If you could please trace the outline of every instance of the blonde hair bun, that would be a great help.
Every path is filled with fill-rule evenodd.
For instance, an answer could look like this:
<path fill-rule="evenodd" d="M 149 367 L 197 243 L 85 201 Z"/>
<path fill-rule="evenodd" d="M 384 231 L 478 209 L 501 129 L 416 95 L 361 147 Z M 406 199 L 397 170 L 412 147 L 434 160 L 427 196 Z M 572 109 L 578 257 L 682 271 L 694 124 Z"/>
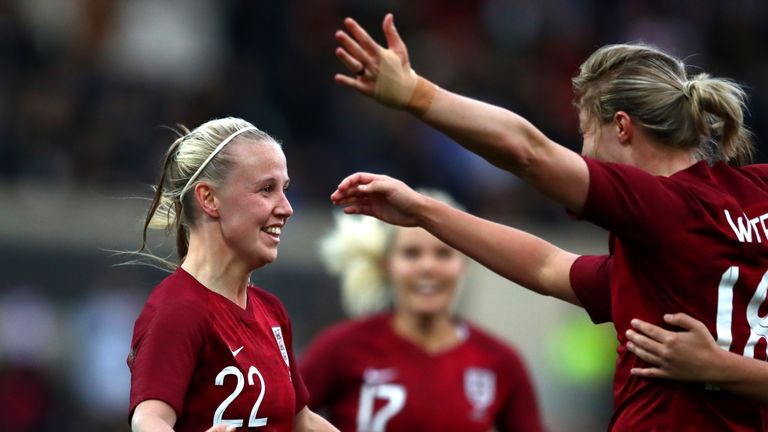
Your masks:
<path fill-rule="evenodd" d="M 385 277 L 384 262 L 388 236 L 387 232 L 388 226 L 371 217 L 334 214 L 335 226 L 332 232 L 320 240 L 321 259 L 330 273 L 341 277 L 341 290 L 342 304 L 346 312 L 352 316 L 359 316 L 379 311 L 387 307 L 389 300 Z"/>

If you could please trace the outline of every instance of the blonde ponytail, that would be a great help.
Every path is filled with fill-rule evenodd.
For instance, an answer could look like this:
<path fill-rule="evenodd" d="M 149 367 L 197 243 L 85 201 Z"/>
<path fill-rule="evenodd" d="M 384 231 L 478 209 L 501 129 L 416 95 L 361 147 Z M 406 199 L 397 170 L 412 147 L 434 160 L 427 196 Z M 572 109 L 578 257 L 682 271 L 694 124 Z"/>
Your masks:
<path fill-rule="evenodd" d="M 690 99 L 691 105 L 691 115 L 695 126 L 700 136 L 713 139 L 717 143 L 718 149 L 725 160 L 732 161 L 739 166 L 750 162 L 754 154 L 751 132 L 744 126 L 744 113 L 746 109 L 746 94 L 738 84 L 726 79 L 711 78 L 706 72 L 693 77 L 684 84 L 684 91 Z"/>
<path fill-rule="evenodd" d="M 390 297 L 388 293 L 384 264 L 389 234 L 386 232 L 394 228 L 376 219 L 370 217 L 335 214 L 335 229 L 320 241 L 320 255 L 327 269 L 330 273 L 341 277 L 341 296 L 343 309 L 351 316 L 358 316 L 380 311 L 388 306 Z"/>

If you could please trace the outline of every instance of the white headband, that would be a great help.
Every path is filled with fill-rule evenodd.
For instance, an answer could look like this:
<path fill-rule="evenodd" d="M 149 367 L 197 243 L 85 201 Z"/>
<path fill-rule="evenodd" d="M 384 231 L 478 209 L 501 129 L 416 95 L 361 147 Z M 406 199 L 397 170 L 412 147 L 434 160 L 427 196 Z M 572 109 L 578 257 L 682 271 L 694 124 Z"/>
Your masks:
<path fill-rule="evenodd" d="M 181 200 L 185 194 L 201 173 L 204 169 L 217 154 L 230 142 L 239 135 L 247 131 L 253 130 L 257 130 L 259 129 L 253 126 L 248 126 L 233 133 L 222 141 L 211 153 L 200 166 L 194 174 L 190 178 L 182 190 L 180 196 Z"/>

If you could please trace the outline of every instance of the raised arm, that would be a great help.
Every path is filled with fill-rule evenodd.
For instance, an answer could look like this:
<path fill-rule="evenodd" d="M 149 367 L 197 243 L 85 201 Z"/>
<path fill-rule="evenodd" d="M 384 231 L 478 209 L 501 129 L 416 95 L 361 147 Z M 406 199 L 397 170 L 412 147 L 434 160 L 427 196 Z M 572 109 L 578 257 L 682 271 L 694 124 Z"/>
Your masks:
<path fill-rule="evenodd" d="M 704 382 L 738 394 L 768 402 L 768 363 L 752 358 L 748 358 L 719 348 L 703 323 L 683 313 L 663 316 L 666 323 L 685 329 L 681 332 L 670 331 L 640 320 L 632 320 L 633 330 L 628 330 L 627 335 L 629 341 L 627 348 L 644 360 L 655 365 L 651 367 L 631 369 L 632 374 L 652 378 L 663 378 L 685 381 Z"/>
<path fill-rule="evenodd" d="M 387 176 L 365 173 L 356 173 L 344 179 L 331 197 L 335 204 L 344 206 L 345 213 L 369 215 L 396 225 L 422 227 L 440 239 L 498 274 L 540 294 L 551 296 L 579 305 L 578 300 L 571 286 L 569 276 L 571 266 L 578 256 L 563 250 L 531 234 L 477 217 L 415 192 L 401 181 Z"/>
<path fill-rule="evenodd" d="M 374 41 L 366 31 L 349 17 L 344 22 L 346 31 L 338 31 L 335 36 L 340 45 L 336 51 L 337 57 L 353 75 L 336 74 L 336 81 L 343 86 L 349 87 L 390 107 L 409 111 L 427 123 L 446 134 L 466 148 L 476 153 L 495 165 L 513 173 L 571 210 L 580 212 L 586 198 L 589 178 L 586 164 L 578 154 L 550 140 L 527 120 L 505 109 L 455 94 L 439 88 L 414 72 L 410 65 L 407 48 L 395 28 L 392 14 L 384 17 L 383 28 L 389 48 L 383 47 Z"/>

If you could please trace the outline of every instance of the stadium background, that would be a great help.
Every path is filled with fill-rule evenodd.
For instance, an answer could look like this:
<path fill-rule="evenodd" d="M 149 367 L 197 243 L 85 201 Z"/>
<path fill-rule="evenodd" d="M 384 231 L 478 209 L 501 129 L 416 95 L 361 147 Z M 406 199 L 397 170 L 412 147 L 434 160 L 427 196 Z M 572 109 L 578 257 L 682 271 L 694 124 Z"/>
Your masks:
<path fill-rule="evenodd" d="M 125 362 L 133 322 L 150 289 L 164 274 L 146 267 L 114 266 L 126 260 L 107 251 L 137 248 L 141 221 L 162 154 L 173 134 L 161 125 L 195 125 L 214 117 L 230 115 L 246 118 L 283 141 L 292 180 L 289 196 L 296 212 L 286 228 L 278 262 L 256 273 L 254 281 L 281 296 L 292 316 L 298 352 L 318 330 L 342 317 L 334 280 L 324 274 L 316 254 L 316 240 L 330 228 L 332 209 L 327 197 L 342 177 L 358 169 L 387 173 L 414 185 L 446 188 L 476 214 L 530 230 L 558 244 L 583 253 L 605 251 L 605 234 L 582 223 L 570 223 L 562 210 L 540 198 L 528 188 L 405 115 L 390 112 L 333 84 L 333 74 L 341 69 L 334 56 L 334 33 L 345 16 L 354 16 L 381 41 L 380 19 L 391 10 L 410 50 L 414 68 L 443 87 L 513 109 L 532 120 L 550 136 L 576 150 L 580 145 L 568 82 L 582 60 L 601 44 L 640 40 L 654 43 L 713 73 L 745 83 L 751 97 L 749 121 L 759 140 L 766 135 L 768 58 L 763 53 L 768 41 L 768 3 L 759 0 L 611 1 L 590 0 L 378 1 L 346 0 L 263 1 L 249 0 L 3 0 L 0 4 L 0 360 L 0 431 L 127 430 L 128 371 Z M 546 421 L 553 431 L 602 430 L 610 413 L 611 327 L 590 325 L 586 315 L 572 307 L 532 295 L 474 266 L 458 310 L 518 346 L 531 367 Z M 157 250 L 170 252 L 168 241 Z"/>

